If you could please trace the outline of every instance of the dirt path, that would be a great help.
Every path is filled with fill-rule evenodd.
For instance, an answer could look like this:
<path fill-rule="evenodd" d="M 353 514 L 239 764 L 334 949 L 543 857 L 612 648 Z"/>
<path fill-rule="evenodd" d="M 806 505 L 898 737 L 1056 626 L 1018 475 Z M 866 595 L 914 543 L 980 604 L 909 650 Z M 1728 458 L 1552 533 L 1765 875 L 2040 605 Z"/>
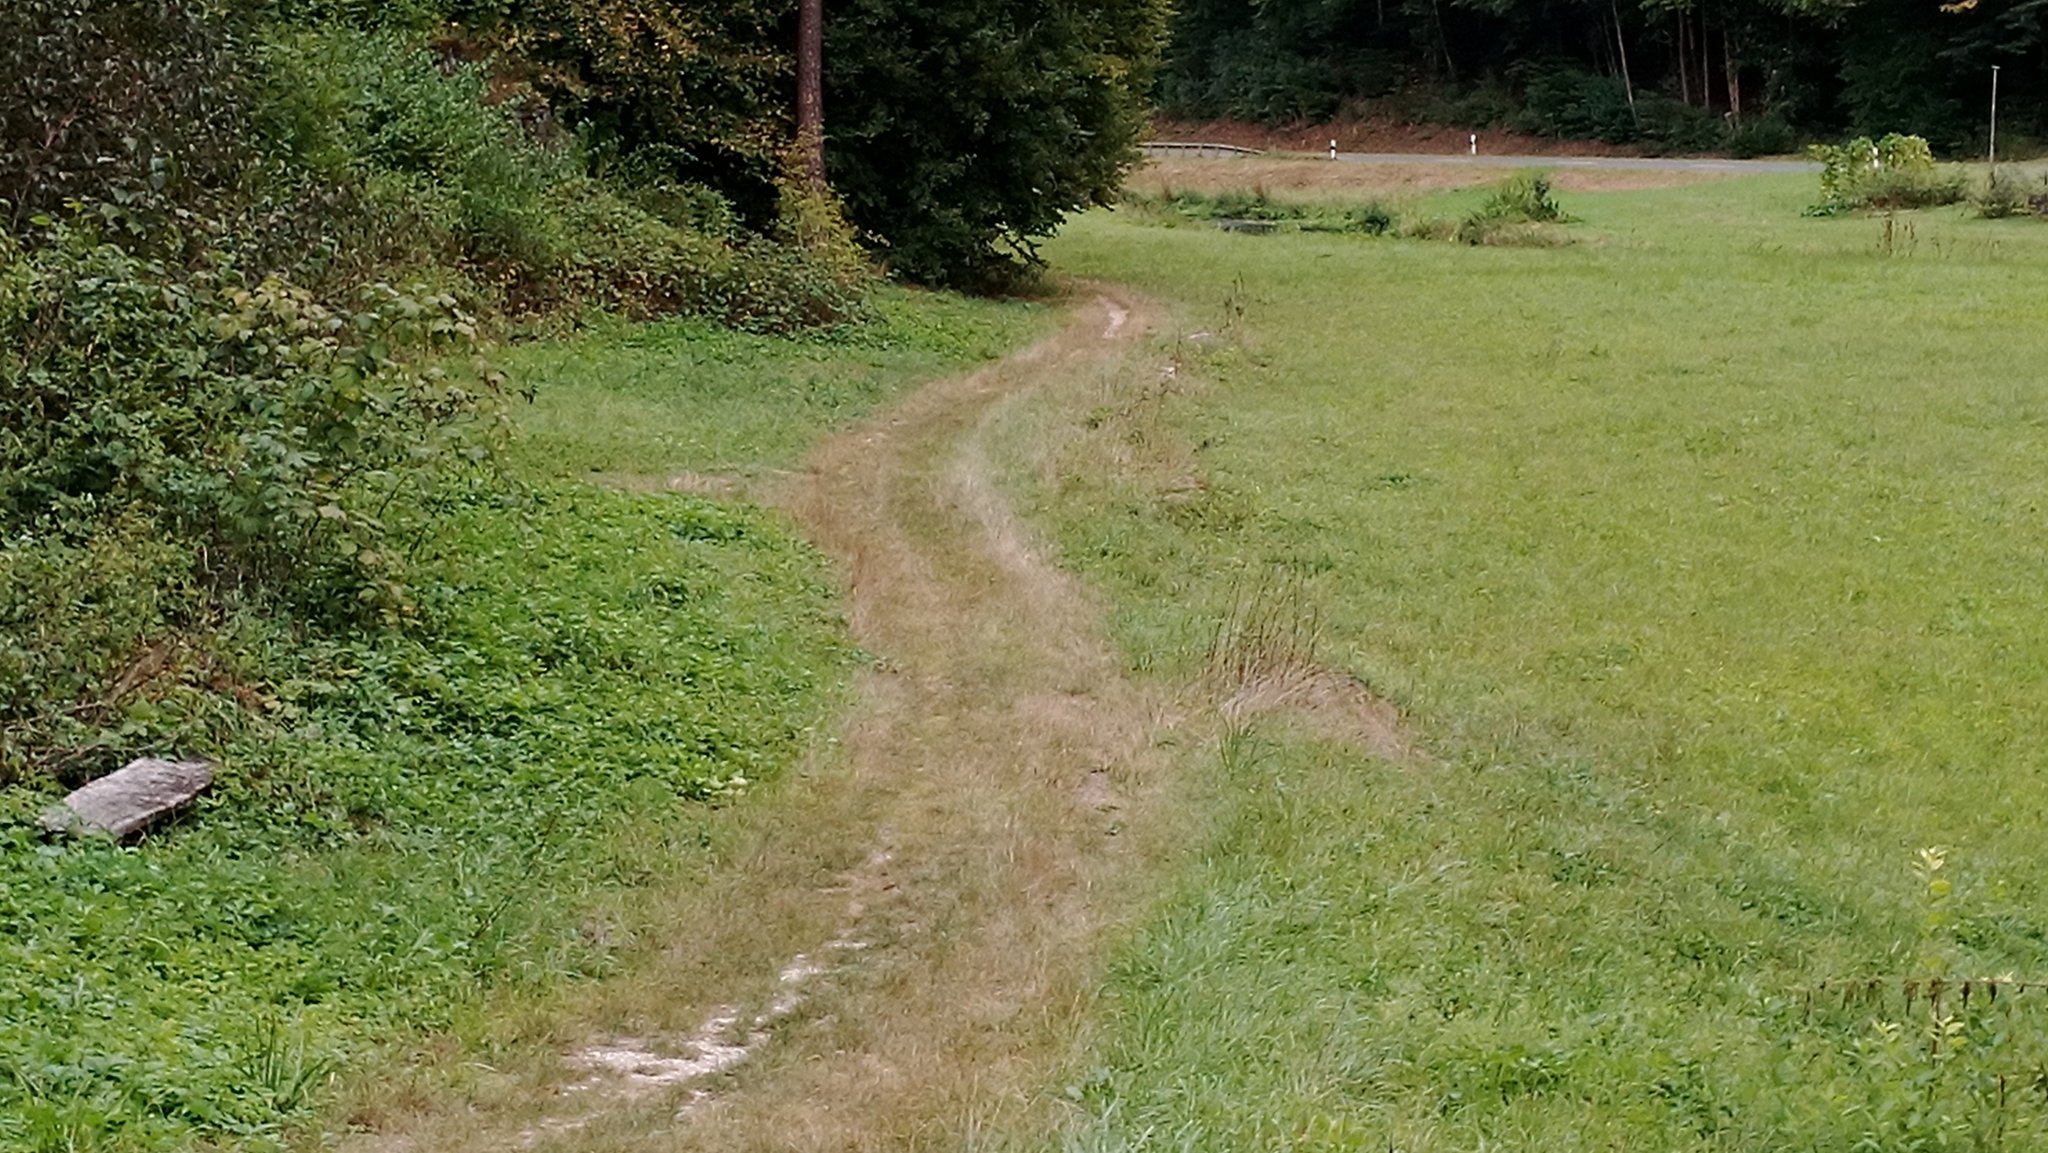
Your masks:
<path fill-rule="evenodd" d="M 1091 989 L 1101 929 L 1126 910 L 1120 897 L 1139 839 L 1124 834 L 1157 778 L 1161 704 L 1127 681 L 1102 632 L 1100 606 L 1075 580 L 1046 560 L 997 487 L 988 444 L 1006 403 L 1033 390 L 1124 371 L 1151 327 L 1146 307 L 1121 295 L 1100 294 L 1075 308 L 1059 334 L 993 369 L 930 387 L 875 422 L 827 443 L 782 501 L 849 576 L 854 635 L 885 663 L 864 682 L 858 720 L 843 745 L 851 793 L 876 807 L 871 856 L 847 877 L 849 934 L 874 945 L 843 973 L 828 1059 L 796 1061 L 800 1041 L 754 1084 L 718 1101 L 695 1122 L 701 1147 L 800 1149 L 957 1149 L 968 1136 L 1026 1122 Z"/>
<path fill-rule="evenodd" d="M 1005 405 L 1035 390 L 1150 371 L 1152 314 L 1143 303 L 1110 290 L 1086 290 L 1055 336 L 984 371 L 935 384 L 820 448 L 805 471 L 778 480 L 768 499 L 789 511 L 847 579 L 854 635 L 876 662 L 864 675 L 838 748 L 748 807 L 733 850 L 704 883 L 653 896 L 639 918 L 674 943 L 561 1017 L 533 1022 L 529 1058 L 481 1068 L 454 1108 L 445 1099 L 383 1114 L 374 1149 L 953 1149 L 996 1132 L 1047 1128 L 1043 1090 L 1068 1052 L 1095 982 L 1105 928 L 1133 909 L 1163 762 L 1166 705 L 1122 676 L 1094 596 L 1047 560 L 996 487 L 990 445 Z"/>

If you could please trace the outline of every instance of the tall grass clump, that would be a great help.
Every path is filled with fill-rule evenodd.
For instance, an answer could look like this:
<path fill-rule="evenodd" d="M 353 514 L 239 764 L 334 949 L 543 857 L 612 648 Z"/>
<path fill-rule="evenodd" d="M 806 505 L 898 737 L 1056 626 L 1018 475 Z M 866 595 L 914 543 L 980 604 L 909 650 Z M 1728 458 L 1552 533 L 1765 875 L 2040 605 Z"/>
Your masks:
<path fill-rule="evenodd" d="M 1525 172 L 1510 176 L 1492 189 L 1484 203 L 1461 221 L 1454 232 L 1455 240 L 1472 245 L 1542 245 L 1556 243 L 1560 238 L 1546 226 L 1561 224 L 1569 219 L 1554 195 L 1548 176 L 1540 172 Z"/>

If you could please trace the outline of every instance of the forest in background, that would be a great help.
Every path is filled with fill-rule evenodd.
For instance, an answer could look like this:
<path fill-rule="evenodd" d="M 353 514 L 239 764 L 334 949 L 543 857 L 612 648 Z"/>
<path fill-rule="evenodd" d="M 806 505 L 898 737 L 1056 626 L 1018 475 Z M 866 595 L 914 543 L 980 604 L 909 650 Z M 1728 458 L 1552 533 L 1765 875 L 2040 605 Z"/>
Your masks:
<path fill-rule="evenodd" d="M 1159 97 L 1165 113 L 1180 118 L 1238 118 L 1270 123 L 1323 119 L 1360 104 L 1377 104 L 1416 120 L 1624 144 L 1662 151 L 1728 150 L 1747 155 L 1789 151 L 1806 139 L 1895 132 L 1921 135 L 1947 154 L 1979 153 L 1988 133 L 1993 65 L 2000 66 L 2000 136 L 2014 140 L 2048 131 L 2048 4 L 2040 0 L 1867 0 L 1857 3 L 1828 0 L 1322 0 L 1286 5 L 1247 0 L 1186 0 L 1177 7 Z"/>

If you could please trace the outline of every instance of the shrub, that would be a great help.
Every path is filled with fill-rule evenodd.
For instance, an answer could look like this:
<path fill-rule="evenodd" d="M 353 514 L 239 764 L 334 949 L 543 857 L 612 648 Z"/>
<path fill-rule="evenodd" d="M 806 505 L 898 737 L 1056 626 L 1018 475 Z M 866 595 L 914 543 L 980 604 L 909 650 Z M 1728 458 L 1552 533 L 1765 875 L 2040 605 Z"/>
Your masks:
<path fill-rule="evenodd" d="M 243 143 L 244 102 L 235 30 L 202 0 L 116 0 L 86 5 L 70 0 L 12 0 L 0 41 L 0 200 L 12 209 L 4 223 L 17 232 L 36 214 L 60 211 L 70 200 L 89 199 L 107 207 L 106 224 L 124 224 L 133 217 L 168 218 L 173 207 L 204 208 L 248 163 Z"/>
<path fill-rule="evenodd" d="M 240 604 L 275 602 L 309 624 L 401 620 L 412 611 L 406 561 L 427 498 L 485 459 L 496 436 L 497 375 L 475 357 L 473 322 L 444 294 L 371 283 L 341 308 L 274 278 L 250 284 L 230 267 L 187 271 L 129 253 L 80 229 L 51 225 L 33 253 L 10 242 L 0 259 L 0 527 L 0 614 L 11 638 L 0 665 L 0 780 L 32 763 L 47 764 L 76 733 L 51 718 L 79 714 L 80 694 L 144 647 Z"/>
<path fill-rule="evenodd" d="M 383 199 L 444 227 L 450 256 L 489 266 L 543 266 L 555 261 L 570 242 L 546 201 L 546 191 L 579 172 L 566 147 L 548 147 L 527 139 L 514 103 L 492 101 L 482 70 L 468 64 L 445 67 L 415 39 L 396 33 L 367 33 L 331 27 L 277 36 L 262 47 L 257 127 L 263 147 L 285 169 L 331 185 L 378 188 Z"/>
<path fill-rule="evenodd" d="M 1822 164 L 1821 199 L 1810 211 L 1821 214 L 1866 208 L 1888 209 L 1919 208 L 1957 203 L 1965 197 L 1965 183 L 1960 175 L 1945 175 L 1938 170 L 1925 139 L 1893 133 L 1874 142 L 1863 136 L 1839 146 L 1813 145 L 1808 153 Z"/>
<path fill-rule="evenodd" d="M 1751 120 L 1728 134 L 1724 147 L 1730 155 L 1739 158 L 1786 155 L 1799 151 L 1799 135 L 1792 127 L 1776 117 L 1768 116 Z"/>
<path fill-rule="evenodd" d="M 1376 201 L 1342 207 L 1288 203 L 1273 200 L 1262 191 L 1230 190 L 1214 194 L 1191 193 L 1169 194 L 1155 202 L 1134 198 L 1132 203 L 1148 203 L 1187 218 L 1206 221 L 1245 220 L 1293 224 L 1302 231 L 1380 236 L 1393 232 L 1398 222 L 1394 210 Z"/>
<path fill-rule="evenodd" d="M 1497 185 L 1479 212 L 1484 215 L 1496 219 L 1541 223 L 1564 222 L 1567 218 L 1554 196 L 1547 174 L 1539 172 L 1524 172 L 1511 176 Z"/>
<path fill-rule="evenodd" d="M 1524 172 L 1511 176 L 1497 185 L 1483 205 L 1458 225 L 1455 235 L 1461 242 L 1477 245 L 1492 244 L 1542 245 L 1557 242 L 1556 234 L 1541 226 L 1563 223 L 1568 219 L 1553 194 L 1547 175 L 1539 172 Z"/>
<path fill-rule="evenodd" d="M 1980 218 L 1995 219 L 2031 214 L 2035 211 L 2034 202 L 2036 196 L 2048 195 L 2048 189 L 2025 181 L 2011 168 L 1992 168 L 1984 184 L 1971 195 L 1972 204 Z"/>
<path fill-rule="evenodd" d="M 1568 66 L 1536 65 L 1520 72 L 1521 106 L 1509 125 L 1516 130 L 1538 135 L 1626 143 L 1637 136 L 1636 118 L 1620 81 Z"/>
<path fill-rule="evenodd" d="M 850 241 L 827 260 L 792 226 L 767 239 L 744 232 L 732 204 L 708 187 L 674 182 L 656 152 L 640 152 L 617 164 L 617 185 L 586 174 L 566 145 L 536 142 L 512 100 L 493 104 L 484 74 L 472 65 L 445 65 L 409 35 L 329 27 L 276 40 L 266 48 L 263 130 L 271 150 L 330 186 L 363 188 L 353 207 L 363 213 L 418 221 L 440 260 L 458 264 L 503 307 L 519 315 L 601 308 L 634 317 L 680 314 L 704 315 L 753 331 L 787 331 L 844 321 L 857 309 L 866 275 L 843 258 Z M 797 244 L 804 252 L 776 252 L 781 243 Z"/>
<path fill-rule="evenodd" d="M 1723 122 L 1707 110 L 1662 95 L 1638 93 L 1635 133 L 1631 141 L 1653 152 L 1703 152 L 1730 144 L 1731 136 Z"/>
<path fill-rule="evenodd" d="M 746 331 L 786 333 L 845 323 L 859 314 L 871 276 L 851 244 L 802 243 L 797 222 L 782 236 L 766 237 L 740 233 L 726 240 L 675 226 L 622 199 L 594 181 L 578 177 L 549 192 L 547 209 L 574 242 L 547 264 L 504 266 L 492 282 L 515 312 L 542 313 L 580 306 L 602 308 L 627 316 L 701 315 Z"/>
<path fill-rule="evenodd" d="M 1505 86 L 1495 83 L 1483 83 L 1456 94 L 1435 93 L 1425 98 L 1416 110 L 1420 122 L 1445 124 L 1474 129 L 1487 129 L 1510 123 L 1516 115 L 1515 101 Z"/>

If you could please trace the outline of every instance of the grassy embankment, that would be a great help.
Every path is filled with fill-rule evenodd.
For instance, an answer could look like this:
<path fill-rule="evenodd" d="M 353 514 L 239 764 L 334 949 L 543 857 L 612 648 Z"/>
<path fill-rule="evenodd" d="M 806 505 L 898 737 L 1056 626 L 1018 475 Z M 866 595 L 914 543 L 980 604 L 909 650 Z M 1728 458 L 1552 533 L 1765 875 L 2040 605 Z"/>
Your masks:
<path fill-rule="evenodd" d="M 10 792 L 0 850 L 0 1149 L 271 1147 L 324 1098 L 329 1074 L 399 1054 L 425 1034 L 487 1039 L 486 1006 L 548 994 L 626 962 L 642 944 L 627 895 L 644 885 L 684 884 L 713 864 L 714 803 L 786 768 L 817 737 L 854 659 L 822 563 L 775 515 L 694 495 L 635 495 L 577 482 L 593 473 L 658 478 L 685 470 L 745 472 L 793 465 L 813 440 L 913 384 L 1000 353 L 1032 326 L 1028 309 L 882 291 L 877 320 L 839 337 L 791 341 L 745 336 L 691 322 L 627 327 L 510 353 L 516 380 L 536 390 L 507 459 L 517 495 L 444 510 L 437 538 L 422 544 L 439 598 L 423 606 L 430 643 L 398 637 L 308 650 L 282 637 L 248 692 L 261 718 L 225 756 L 221 785 L 192 818 L 132 846 L 41 843 L 27 824 L 49 792 Z"/>
<path fill-rule="evenodd" d="M 2048 228 L 1942 210 L 1881 219 L 1802 220 L 1812 182 L 1791 176 L 1568 198 L 1573 245 L 1538 249 L 1304 234 L 1246 238 L 1127 212 L 1077 222 L 1050 253 L 1061 270 L 1134 284 L 1221 339 L 1178 343 L 1179 379 L 1089 414 L 1059 480 L 1036 498 L 1068 561 L 1114 594 L 1120 636 L 1137 667 L 1190 679 L 1234 601 L 1261 587 L 1297 587 L 1320 621 L 1320 655 L 1399 703 L 1433 762 L 1391 765 L 1272 721 L 1231 733 L 1205 780 L 1215 815 L 1177 890 L 1125 947 L 1105 995 L 1103 1030 L 1075 1074 L 1074 1147 L 1096 1149 L 2036 1149 L 2047 1134 L 2048 991 L 1962 999 L 1961 978 L 2048 976 L 2048 847 L 2041 780 L 2048 767 L 2048 495 L 2043 276 Z M 1412 208 L 1454 216 L 1476 202 L 1463 191 Z M 1102 473 L 1104 437 L 1141 466 Z M 1825 981 L 1886 978 L 1849 999 Z M 1932 1014 L 1927 979 L 1947 981 Z"/>

